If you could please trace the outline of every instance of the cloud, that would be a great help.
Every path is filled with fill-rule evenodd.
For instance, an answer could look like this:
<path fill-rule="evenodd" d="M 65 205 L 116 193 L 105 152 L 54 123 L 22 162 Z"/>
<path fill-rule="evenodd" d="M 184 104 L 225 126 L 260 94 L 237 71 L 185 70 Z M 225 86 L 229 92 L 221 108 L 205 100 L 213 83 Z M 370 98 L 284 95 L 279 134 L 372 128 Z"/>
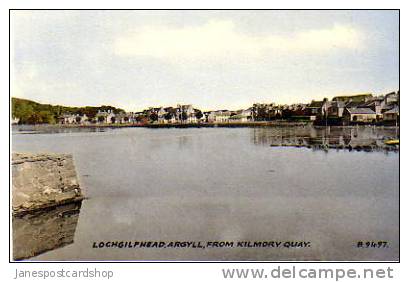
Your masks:
<path fill-rule="evenodd" d="M 159 58 L 188 58 L 238 56 L 259 56 L 269 52 L 290 53 L 311 52 L 323 52 L 341 49 L 362 49 L 363 45 L 362 34 L 352 27 L 343 25 L 335 25 L 327 29 L 319 29 L 296 32 L 288 35 L 252 35 L 238 32 L 233 21 L 221 20 L 212 20 L 203 25 L 191 27 L 173 28 L 164 26 L 148 27 L 142 27 L 118 38 L 114 43 L 114 51 L 117 56 L 145 56 Z"/>

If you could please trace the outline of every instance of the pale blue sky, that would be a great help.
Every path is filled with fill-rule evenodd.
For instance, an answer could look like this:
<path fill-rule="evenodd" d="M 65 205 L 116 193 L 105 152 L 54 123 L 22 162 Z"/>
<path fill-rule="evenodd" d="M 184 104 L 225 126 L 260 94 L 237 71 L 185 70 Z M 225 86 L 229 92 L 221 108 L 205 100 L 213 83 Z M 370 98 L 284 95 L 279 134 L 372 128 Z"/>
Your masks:
<path fill-rule="evenodd" d="M 74 106 L 111 104 L 132 111 L 140 110 L 149 106 L 172 105 L 179 103 L 191 103 L 204 110 L 224 108 L 235 109 L 247 107 L 254 102 L 266 102 L 287 103 L 302 102 L 345 94 L 368 92 L 379 94 L 397 90 L 399 85 L 399 11 L 11 11 L 12 59 L 12 96 L 30 99 L 45 103 L 70 105 Z"/>

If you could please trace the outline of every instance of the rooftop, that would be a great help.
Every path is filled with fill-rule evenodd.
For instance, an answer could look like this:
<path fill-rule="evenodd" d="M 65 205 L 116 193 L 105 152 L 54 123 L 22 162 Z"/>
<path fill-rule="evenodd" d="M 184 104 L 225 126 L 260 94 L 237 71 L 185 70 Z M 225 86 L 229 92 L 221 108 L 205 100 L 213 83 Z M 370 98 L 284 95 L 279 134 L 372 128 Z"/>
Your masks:
<path fill-rule="evenodd" d="M 399 108 L 398 107 L 394 107 L 394 108 L 383 113 L 386 114 L 399 114 Z"/>
<path fill-rule="evenodd" d="M 324 102 L 322 101 L 313 101 L 308 105 L 306 106 L 309 108 L 321 108 Z"/>
<path fill-rule="evenodd" d="M 348 110 L 350 114 L 376 114 L 372 109 L 366 108 L 350 108 L 346 109 Z"/>

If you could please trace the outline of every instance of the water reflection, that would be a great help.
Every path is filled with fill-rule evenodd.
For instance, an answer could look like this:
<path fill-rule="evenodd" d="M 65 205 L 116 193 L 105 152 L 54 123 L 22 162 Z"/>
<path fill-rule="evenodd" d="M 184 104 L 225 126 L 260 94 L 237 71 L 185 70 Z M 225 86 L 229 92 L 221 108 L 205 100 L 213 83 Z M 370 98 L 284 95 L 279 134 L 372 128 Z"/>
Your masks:
<path fill-rule="evenodd" d="M 397 128 L 389 127 L 316 127 L 309 126 L 305 127 L 260 128 L 254 128 L 253 141 L 255 145 L 263 145 L 289 147 L 305 147 L 318 150 L 339 149 L 373 151 L 399 151 L 399 146 L 389 146 L 385 144 L 385 140 L 395 139 L 399 139 L 399 132 Z"/>
<path fill-rule="evenodd" d="M 19 260 L 26 259 L 73 243 L 81 206 L 81 202 L 76 202 L 78 203 L 69 204 L 56 207 L 45 211 L 41 211 L 17 216 L 13 216 L 12 220 L 13 234 L 13 260 Z"/>
<path fill-rule="evenodd" d="M 14 125 L 13 124 L 12 129 L 13 134 L 46 134 L 65 133 L 88 132 L 104 132 L 108 130 L 112 130 L 111 128 L 95 127 L 63 127 L 52 125 Z"/>

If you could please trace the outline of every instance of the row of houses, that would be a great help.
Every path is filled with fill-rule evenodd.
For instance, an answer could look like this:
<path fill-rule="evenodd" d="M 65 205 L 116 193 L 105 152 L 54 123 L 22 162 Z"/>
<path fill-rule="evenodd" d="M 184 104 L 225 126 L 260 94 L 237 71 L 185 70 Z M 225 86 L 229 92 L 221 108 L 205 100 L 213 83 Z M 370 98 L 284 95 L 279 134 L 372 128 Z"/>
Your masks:
<path fill-rule="evenodd" d="M 127 113 L 116 113 L 112 110 L 108 110 L 104 111 L 103 110 L 99 110 L 94 117 L 89 117 L 85 114 L 64 114 L 59 117 L 59 123 L 62 124 L 119 124 L 136 123 L 140 122 L 139 118 L 141 113 L 135 113 L 131 112 Z"/>
<path fill-rule="evenodd" d="M 150 122 L 164 124 L 187 123 L 214 123 L 237 122 L 246 122 L 252 120 L 252 108 L 244 110 L 231 111 L 229 110 L 220 110 L 203 112 L 200 110 L 195 108 L 191 105 L 178 105 L 175 107 L 152 107 L 140 112 L 119 113 L 115 114 L 112 110 L 100 111 L 92 118 L 84 114 L 64 114 L 60 116 L 59 121 L 60 124 L 129 124 L 146 123 Z"/>
<path fill-rule="evenodd" d="M 178 105 L 175 107 L 152 107 L 140 112 L 124 112 L 116 113 L 112 110 L 103 111 L 99 110 L 94 117 L 88 117 L 84 114 L 64 114 L 59 119 L 60 124 L 80 124 L 95 123 L 99 124 L 156 123 L 164 124 L 187 123 L 224 123 L 231 122 L 240 123 L 256 121 L 268 121 L 280 119 L 289 120 L 307 120 L 312 121 L 317 124 L 339 124 L 362 123 L 373 123 L 381 121 L 392 122 L 397 122 L 399 119 L 399 91 L 389 93 L 385 95 L 377 96 L 370 94 L 363 94 L 348 96 L 340 96 L 334 97 L 330 102 L 327 98 L 320 101 L 312 101 L 308 104 L 278 105 L 274 103 L 266 104 L 256 103 L 250 108 L 233 111 L 229 110 L 202 111 L 190 105 Z"/>
<path fill-rule="evenodd" d="M 195 108 L 191 105 L 178 105 L 175 107 L 170 107 L 150 108 L 140 113 L 145 116 L 151 121 L 164 124 L 169 123 L 215 123 L 238 122 L 246 122 L 252 120 L 252 108 L 244 110 L 238 110 L 234 111 L 228 110 L 223 110 L 207 111 L 203 112 L 200 110 Z"/>
<path fill-rule="evenodd" d="M 320 101 L 312 101 L 308 104 L 279 105 L 271 104 L 253 104 L 253 114 L 254 120 L 272 120 L 276 119 L 295 120 L 310 120 L 317 124 L 322 124 L 326 123 L 337 125 L 343 124 L 360 123 L 395 122 L 399 122 L 399 91 L 389 93 L 385 95 L 377 96 L 370 94 L 361 94 L 349 96 L 340 96 L 334 97 L 330 102 L 327 98 Z"/>
<path fill-rule="evenodd" d="M 374 96 L 371 94 L 363 94 L 351 96 L 339 96 L 335 97 L 330 101 L 326 100 L 322 101 L 321 112 L 317 117 L 321 122 L 331 120 L 335 122 L 342 122 L 343 124 L 354 123 L 375 123 L 383 121 L 384 122 L 399 122 L 399 91 L 379 96 Z"/>

